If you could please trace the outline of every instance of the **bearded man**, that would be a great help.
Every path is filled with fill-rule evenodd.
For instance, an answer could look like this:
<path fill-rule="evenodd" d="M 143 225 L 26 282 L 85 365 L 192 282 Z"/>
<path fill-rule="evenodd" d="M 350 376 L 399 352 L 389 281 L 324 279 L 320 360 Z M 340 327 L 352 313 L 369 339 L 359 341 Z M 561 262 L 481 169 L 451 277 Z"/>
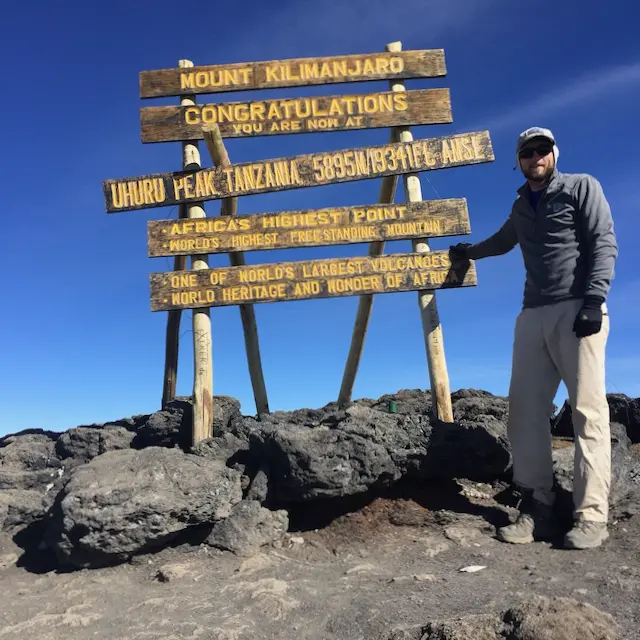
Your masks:
<path fill-rule="evenodd" d="M 519 136 L 516 147 L 516 162 L 527 181 L 520 187 L 509 217 L 497 233 L 477 244 L 462 243 L 449 248 L 453 260 L 474 260 L 506 254 L 518 244 L 522 252 L 526 274 L 522 310 L 516 321 L 509 393 L 508 435 L 512 450 L 514 483 L 523 491 L 517 521 L 498 530 L 498 537 L 505 542 L 521 544 L 552 537 L 557 529 L 553 514 L 554 492 L 550 422 L 554 398 L 561 380 L 565 384 L 572 413 L 575 440 L 574 499 L 574 527 L 564 536 L 565 547 L 579 549 L 597 547 L 608 538 L 607 524 L 611 475 L 611 452 L 609 412 L 605 389 L 605 349 L 609 331 L 609 319 L 606 302 L 614 272 L 618 250 L 610 208 L 599 182 L 591 175 L 562 173 L 557 170 L 558 149 L 554 135 L 547 129 L 535 127 L 526 130 Z"/>

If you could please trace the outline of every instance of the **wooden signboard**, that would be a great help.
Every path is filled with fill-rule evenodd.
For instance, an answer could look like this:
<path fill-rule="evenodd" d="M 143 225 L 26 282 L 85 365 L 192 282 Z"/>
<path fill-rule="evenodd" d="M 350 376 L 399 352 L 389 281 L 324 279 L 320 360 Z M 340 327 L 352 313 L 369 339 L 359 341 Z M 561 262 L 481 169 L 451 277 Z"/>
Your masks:
<path fill-rule="evenodd" d="M 471 233 L 466 199 L 447 199 L 395 205 L 370 205 L 248 215 L 211 217 L 197 220 L 170 220 L 147 222 L 149 257 L 206 254 L 348 244 L 416 238 L 462 235 Z"/>
<path fill-rule="evenodd" d="M 344 182 L 376 178 L 388 175 L 411 173 L 493 161 L 494 157 L 488 130 L 435 138 L 420 139 L 407 143 L 399 142 L 363 148 L 301 155 L 273 160 L 235 164 L 225 167 L 149 175 L 138 177 L 102 181 L 107 213 L 172 205 Z"/>
<path fill-rule="evenodd" d="M 477 284 L 475 266 L 471 261 L 453 265 L 447 251 L 434 251 L 424 254 L 413 253 L 291 262 L 150 274 L 151 311 L 261 303 L 386 293 L 406 291 L 472 286 Z"/>
<path fill-rule="evenodd" d="M 202 124 L 217 123 L 223 137 L 228 138 L 375 128 L 401 126 L 452 123 L 450 93 L 448 89 L 428 89 L 403 92 L 384 92 L 356 95 L 309 97 L 206 104 L 187 106 L 166 106 L 144 107 L 140 111 L 142 143 L 191 140 L 203 139 Z"/>
<path fill-rule="evenodd" d="M 245 90 L 318 85 L 379 80 L 441 77 L 447 75 L 443 49 L 412 50 L 395 53 L 391 52 L 280 60 L 200 66 L 183 69 L 172 68 L 139 72 L 140 97 L 145 98 L 225 92 Z"/>

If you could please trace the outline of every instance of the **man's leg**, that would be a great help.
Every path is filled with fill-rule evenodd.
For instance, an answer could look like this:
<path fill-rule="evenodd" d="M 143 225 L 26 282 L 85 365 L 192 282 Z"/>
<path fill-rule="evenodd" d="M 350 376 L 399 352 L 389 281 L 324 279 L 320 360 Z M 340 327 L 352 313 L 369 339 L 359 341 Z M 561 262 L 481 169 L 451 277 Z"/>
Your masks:
<path fill-rule="evenodd" d="M 574 548 L 586 548 L 598 546 L 608 537 L 607 528 L 611 471 L 610 417 L 605 384 L 605 352 L 609 331 L 609 317 L 606 307 L 601 330 L 597 334 L 578 339 L 572 331 L 573 323 L 581 302 L 563 303 L 564 309 L 558 322 L 552 354 L 558 356 L 557 364 L 567 387 L 572 413 L 575 443 L 574 483 L 573 487 L 575 527 L 565 538 L 566 546 Z"/>
<path fill-rule="evenodd" d="M 515 330 L 509 401 L 508 435 L 512 451 L 514 483 L 524 490 L 527 497 L 521 506 L 521 515 L 515 523 L 499 530 L 498 535 L 503 541 L 515 543 L 528 543 L 537 538 L 547 537 L 552 533 L 553 476 L 550 424 L 553 408 L 553 402 L 560 380 L 560 375 L 553 363 L 544 340 L 543 325 L 546 308 L 525 309 L 517 319 Z"/>

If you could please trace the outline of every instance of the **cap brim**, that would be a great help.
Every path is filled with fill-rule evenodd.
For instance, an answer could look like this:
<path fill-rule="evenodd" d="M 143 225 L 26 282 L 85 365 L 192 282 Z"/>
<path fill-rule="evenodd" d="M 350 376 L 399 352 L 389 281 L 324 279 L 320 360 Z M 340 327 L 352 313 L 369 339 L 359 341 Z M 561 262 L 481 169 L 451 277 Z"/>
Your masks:
<path fill-rule="evenodd" d="M 547 135 L 541 134 L 536 134 L 527 138 L 519 143 L 518 148 L 518 152 L 527 144 L 533 140 L 538 139 L 542 139 L 550 141 L 553 145 L 557 144 L 554 138 Z"/>

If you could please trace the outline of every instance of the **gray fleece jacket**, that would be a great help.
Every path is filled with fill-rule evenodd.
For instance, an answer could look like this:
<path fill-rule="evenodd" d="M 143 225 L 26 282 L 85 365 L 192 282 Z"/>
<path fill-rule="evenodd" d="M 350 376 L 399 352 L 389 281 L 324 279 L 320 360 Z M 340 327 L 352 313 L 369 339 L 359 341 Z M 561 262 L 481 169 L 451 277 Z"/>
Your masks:
<path fill-rule="evenodd" d="M 529 187 L 526 183 L 519 190 L 510 215 L 502 227 L 492 236 L 470 248 L 468 257 L 476 259 L 505 254 L 519 244 L 522 251 L 526 273 L 523 307 L 528 308 L 551 304 L 570 299 L 598 296 L 606 300 L 614 274 L 614 266 L 618 253 L 618 248 L 610 208 L 599 182 L 588 174 L 563 174 L 556 169 L 549 184 L 541 197 L 536 212 L 530 204 Z"/>

